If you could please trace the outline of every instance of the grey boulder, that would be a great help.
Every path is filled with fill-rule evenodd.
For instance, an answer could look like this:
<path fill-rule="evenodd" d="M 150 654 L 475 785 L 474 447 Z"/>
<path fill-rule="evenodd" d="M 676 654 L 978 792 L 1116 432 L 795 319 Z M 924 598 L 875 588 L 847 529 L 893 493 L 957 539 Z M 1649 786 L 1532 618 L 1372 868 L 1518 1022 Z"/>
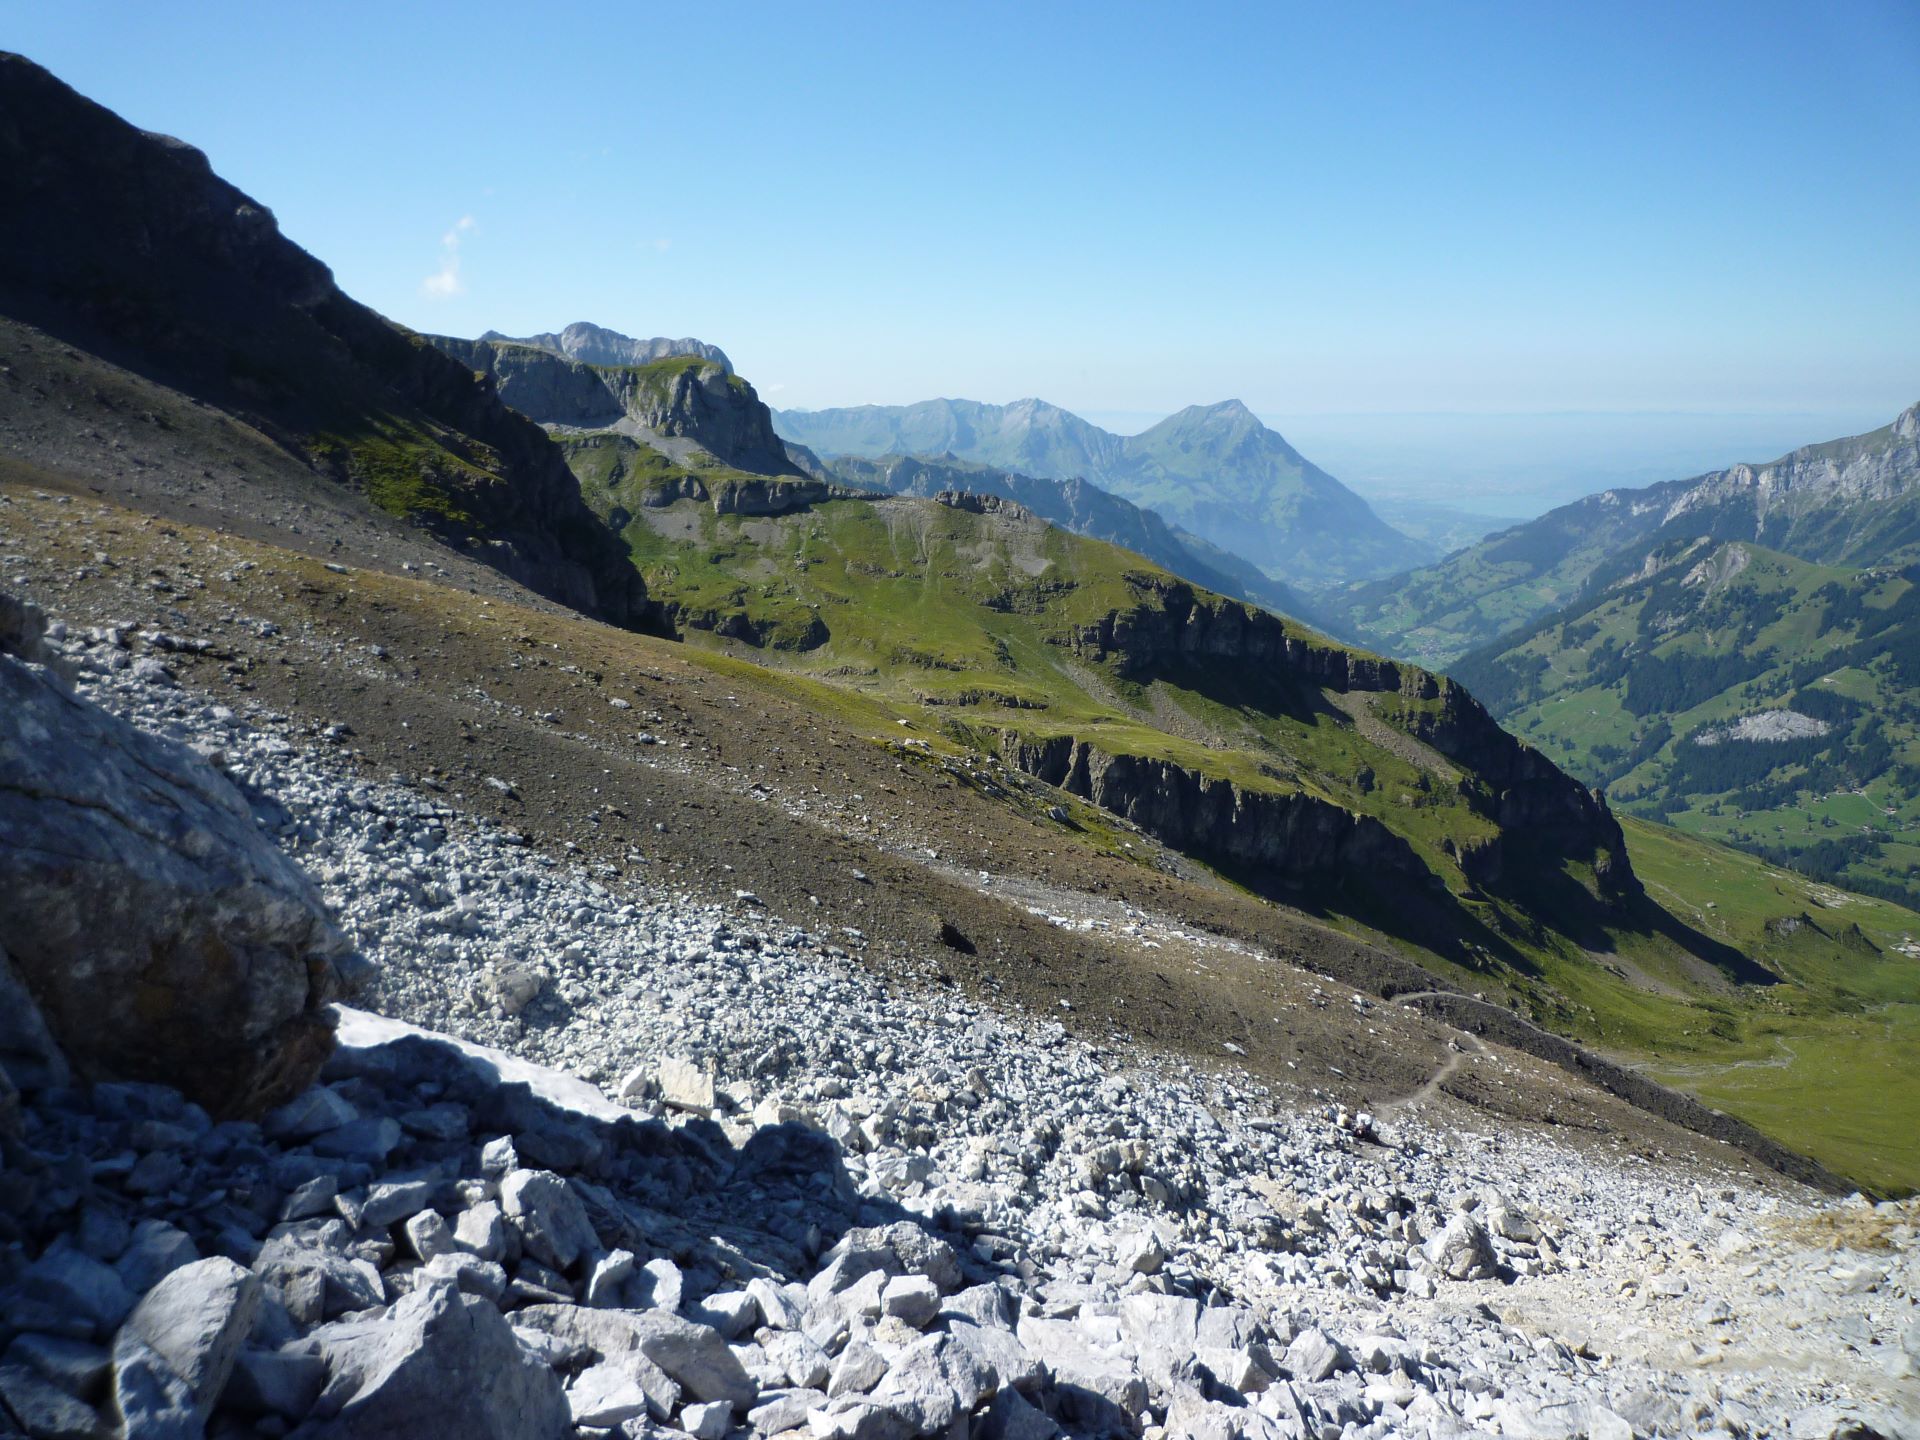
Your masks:
<path fill-rule="evenodd" d="M 717 1329 L 658 1311 L 601 1310 L 572 1304 L 529 1305 L 515 1312 L 514 1324 L 587 1349 L 603 1360 L 616 1361 L 637 1353 L 679 1384 L 697 1402 L 726 1401 L 743 1413 L 753 1405 L 759 1391 L 738 1358 Z"/>
<path fill-rule="evenodd" d="M 170 1272 L 138 1303 L 121 1328 L 115 1343 L 116 1379 L 130 1369 L 138 1348 L 149 1352 L 184 1384 L 194 1412 L 203 1423 L 222 1393 L 261 1304 L 262 1290 L 258 1277 L 226 1257 L 215 1257 L 192 1263 Z"/>
<path fill-rule="evenodd" d="M 340 1322 L 315 1332 L 307 1341 L 325 1362 L 329 1376 L 302 1437 L 365 1440 L 560 1440 L 573 1434 L 571 1413 L 559 1379 L 524 1349 L 499 1311 L 486 1301 L 460 1293 L 450 1285 L 436 1284 L 413 1290 L 379 1319 Z"/>
<path fill-rule="evenodd" d="M 913 1435 L 942 1435 L 956 1420 L 968 1415 L 997 1389 L 997 1375 L 972 1351 L 947 1334 L 934 1334 L 919 1340 L 902 1351 L 867 1397 L 873 1405 L 901 1417 Z"/>
<path fill-rule="evenodd" d="M 562 1273 L 571 1268 L 581 1255 L 595 1251 L 599 1243 L 582 1203 L 562 1177 L 549 1171 L 521 1169 L 509 1173 L 500 1186 L 500 1203 L 506 1217 L 521 1234 L 528 1255 Z"/>
<path fill-rule="evenodd" d="M 148 734 L 75 695 L 44 670 L 0 654 L 0 944 L 4 945 L 70 1064 L 85 1078 L 159 1081 L 175 1086 L 218 1115 L 257 1113 L 307 1088 L 332 1042 L 325 1007 L 343 988 L 348 946 L 329 920 L 313 882 L 262 831 L 235 785 L 186 747 Z"/>
<path fill-rule="evenodd" d="M 1456 1212 L 1444 1227 L 1427 1242 L 1424 1254 L 1433 1267 L 1447 1278 L 1460 1281 L 1489 1278 L 1496 1273 L 1497 1261 L 1488 1234 L 1480 1222 L 1465 1212 Z"/>

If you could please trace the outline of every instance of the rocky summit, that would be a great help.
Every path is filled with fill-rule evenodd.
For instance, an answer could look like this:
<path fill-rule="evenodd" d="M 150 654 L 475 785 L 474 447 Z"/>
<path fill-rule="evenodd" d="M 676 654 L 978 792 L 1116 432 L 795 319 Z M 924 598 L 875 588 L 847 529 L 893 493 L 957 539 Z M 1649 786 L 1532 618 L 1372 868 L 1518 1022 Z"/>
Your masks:
<path fill-rule="evenodd" d="M 315 1081 L 261 1114 L 222 1116 L 176 1086 L 95 1055 L 85 1076 L 13 1058 L 0 1217 L 0 1413 L 27 1435 L 632 1436 L 989 1437 L 1908 1436 L 1920 1396 L 1920 1208 L 1832 1199 L 1715 1157 L 1661 1166 L 1566 1135 L 1493 1125 L 1424 1088 L 1373 1114 L 1133 1045 L 1090 1046 L 1051 1019 L 880 976 L 860 962 L 861 936 L 778 919 L 750 896 L 715 905 L 656 881 L 611 883 L 413 785 L 369 780 L 324 747 L 288 743 L 283 716 L 212 704 L 136 653 L 184 641 L 69 628 L 15 604 L 9 694 L 43 686 L 72 712 L 60 732 L 31 731 L 38 754 L 104 746 L 160 757 L 254 821 L 244 839 L 208 826 L 193 846 L 204 869 L 269 845 L 306 870 L 371 976 Z M 109 906 L 64 932 L 15 907 L 0 940 L 19 954 L 50 932 L 85 954 L 126 941 Z M 170 783 L 110 803 L 137 832 L 177 805 Z M 1516 1075 L 1525 1058 L 1462 1037 L 1450 1059 Z M 73 802 L 9 777 L 7 804 L 65 810 Z M 17 703 L 0 712 L 9 756 L 37 722 Z M 74 1048 L 90 1021 L 55 1007 L 52 1031 Z M 1333 985 L 1321 1002 L 1365 1009 L 1379 1002 Z"/>

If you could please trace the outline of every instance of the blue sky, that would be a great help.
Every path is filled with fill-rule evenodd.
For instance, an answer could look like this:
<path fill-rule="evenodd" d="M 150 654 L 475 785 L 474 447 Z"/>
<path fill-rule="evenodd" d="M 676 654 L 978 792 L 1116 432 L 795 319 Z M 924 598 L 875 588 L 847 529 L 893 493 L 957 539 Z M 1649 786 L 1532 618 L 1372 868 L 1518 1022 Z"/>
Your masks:
<path fill-rule="evenodd" d="M 775 405 L 1039 395 L 1077 410 L 1146 415 L 1236 395 L 1263 413 L 1634 411 L 1886 416 L 1920 396 L 1920 9 L 1909 0 L 1827 4 L 1119 5 L 99 5 L 11 6 L 0 38 L 139 124 L 188 138 L 333 268 L 349 292 L 408 325 L 457 333 L 545 329 L 584 317 L 635 333 L 694 334 L 723 345 Z"/>

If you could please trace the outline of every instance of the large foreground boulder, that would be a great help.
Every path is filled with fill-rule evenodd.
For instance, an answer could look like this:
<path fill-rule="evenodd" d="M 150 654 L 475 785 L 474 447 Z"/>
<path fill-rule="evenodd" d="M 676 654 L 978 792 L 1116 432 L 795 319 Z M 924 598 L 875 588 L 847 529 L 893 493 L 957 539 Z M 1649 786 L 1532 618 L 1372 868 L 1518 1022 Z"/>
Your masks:
<path fill-rule="evenodd" d="M 68 1059 L 83 1078 L 150 1080 L 175 1086 L 219 1116 L 255 1113 L 306 1088 L 332 1045 L 325 1005 L 339 994 L 348 946 L 328 919 L 313 883 L 260 830 L 239 790 L 203 759 L 181 746 L 147 734 L 72 693 L 51 671 L 8 653 L 0 648 L 0 943 Z"/>

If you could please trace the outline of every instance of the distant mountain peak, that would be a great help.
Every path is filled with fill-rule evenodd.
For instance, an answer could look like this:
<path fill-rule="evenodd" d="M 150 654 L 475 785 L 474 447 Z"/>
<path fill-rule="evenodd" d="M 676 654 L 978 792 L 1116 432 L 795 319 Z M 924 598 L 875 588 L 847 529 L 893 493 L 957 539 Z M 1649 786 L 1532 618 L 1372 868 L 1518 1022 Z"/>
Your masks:
<path fill-rule="evenodd" d="M 639 339 L 585 320 L 571 323 L 558 332 L 547 332 L 516 338 L 490 329 L 480 337 L 481 341 L 530 346 L 590 365 L 633 365 L 686 356 L 710 361 L 733 373 L 732 363 L 720 348 L 691 337 L 672 339 L 665 337 Z"/>
<path fill-rule="evenodd" d="M 1278 582 L 1303 585 L 1382 575 L 1434 558 L 1438 551 L 1387 526 L 1358 496 L 1303 457 L 1238 399 L 1189 407 L 1136 435 L 1116 435 L 1039 398 L 1029 397 L 1001 406 L 947 398 L 905 406 L 866 406 L 837 410 L 775 413 L 783 436 L 829 455 L 950 454 L 1034 477 L 1062 480 L 1078 476 L 1169 521 L 1219 549 L 1248 560 Z"/>

